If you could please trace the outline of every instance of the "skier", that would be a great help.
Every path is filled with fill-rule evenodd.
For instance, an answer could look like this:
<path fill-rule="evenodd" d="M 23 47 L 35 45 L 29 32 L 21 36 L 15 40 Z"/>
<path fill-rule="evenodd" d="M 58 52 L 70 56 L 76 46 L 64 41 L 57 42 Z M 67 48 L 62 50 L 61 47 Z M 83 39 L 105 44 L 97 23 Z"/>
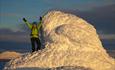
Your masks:
<path fill-rule="evenodd" d="M 37 22 L 33 22 L 31 25 L 24 17 L 23 20 L 31 31 L 30 38 L 31 36 L 31 42 L 32 48 L 32 52 L 37 51 L 41 49 L 41 43 L 39 37 L 39 31 L 42 24 L 42 18 L 41 16 L 39 20 L 41 21 L 37 24 Z M 37 48 L 34 46 L 37 45 Z"/>

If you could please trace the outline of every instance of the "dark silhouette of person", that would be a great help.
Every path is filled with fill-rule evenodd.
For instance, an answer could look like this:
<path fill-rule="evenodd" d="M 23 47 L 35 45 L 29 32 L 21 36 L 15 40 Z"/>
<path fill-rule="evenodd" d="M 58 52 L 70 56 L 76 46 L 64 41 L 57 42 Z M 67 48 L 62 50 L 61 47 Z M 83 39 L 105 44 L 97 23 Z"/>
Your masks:
<path fill-rule="evenodd" d="M 24 17 L 23 20 L 31 31 L 30 38 L 31 38 L 32 52 L 37 51 L 41 49 L 41 43 L 39 37 L 39 32 L 40 28 L 42 25 L 42 18 L 41 16 L 39 20 L 41 21 L 39 23 L 35 22 L 34 21 L 31 25 Z M 37 44 L 37 49 L 36 47 Z"/>

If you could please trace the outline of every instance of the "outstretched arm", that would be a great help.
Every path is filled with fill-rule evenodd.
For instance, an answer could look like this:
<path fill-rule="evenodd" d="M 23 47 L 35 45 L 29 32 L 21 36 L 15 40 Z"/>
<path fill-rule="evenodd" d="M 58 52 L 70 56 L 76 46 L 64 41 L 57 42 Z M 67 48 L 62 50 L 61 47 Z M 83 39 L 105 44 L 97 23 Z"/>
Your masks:
<path fill-rule="evenodd" d="M 40 22 L 38 24 L 38 31 L 42 25 L 42 17 L 40 17 Z"/>
<path fill-rule="evenodd" d="M 24 17 L 23 20 L 30 29 L 32 28 L 32 26 Z"/>

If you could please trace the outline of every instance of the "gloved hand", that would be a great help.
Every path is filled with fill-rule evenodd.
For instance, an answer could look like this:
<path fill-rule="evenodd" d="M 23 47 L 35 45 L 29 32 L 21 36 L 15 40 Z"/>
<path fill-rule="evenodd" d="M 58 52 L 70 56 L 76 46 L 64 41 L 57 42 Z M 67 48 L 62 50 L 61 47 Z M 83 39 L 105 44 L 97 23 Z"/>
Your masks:
<path fill-rule="evenodd" d="M 25 23 L 27 21 L 24 17 L 23 20 Z"/>
<path fill-rule="evenodd" d="M 40 21 L 42 21 L 42 17 L 40 15 Z"/>

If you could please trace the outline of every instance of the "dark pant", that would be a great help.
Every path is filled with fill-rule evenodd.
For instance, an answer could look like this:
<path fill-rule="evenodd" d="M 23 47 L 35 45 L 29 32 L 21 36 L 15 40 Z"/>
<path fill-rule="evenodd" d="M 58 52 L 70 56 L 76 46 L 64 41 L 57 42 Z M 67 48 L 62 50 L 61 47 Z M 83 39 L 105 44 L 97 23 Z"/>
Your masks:
<path fill-rule="evenodd" d="M 37 51 L 41 49 L 41 43 L 39 38 L 31 38 L 32 50 L 32 52 Z M 37 48 L 35 47 L 37 44 Z"/>

